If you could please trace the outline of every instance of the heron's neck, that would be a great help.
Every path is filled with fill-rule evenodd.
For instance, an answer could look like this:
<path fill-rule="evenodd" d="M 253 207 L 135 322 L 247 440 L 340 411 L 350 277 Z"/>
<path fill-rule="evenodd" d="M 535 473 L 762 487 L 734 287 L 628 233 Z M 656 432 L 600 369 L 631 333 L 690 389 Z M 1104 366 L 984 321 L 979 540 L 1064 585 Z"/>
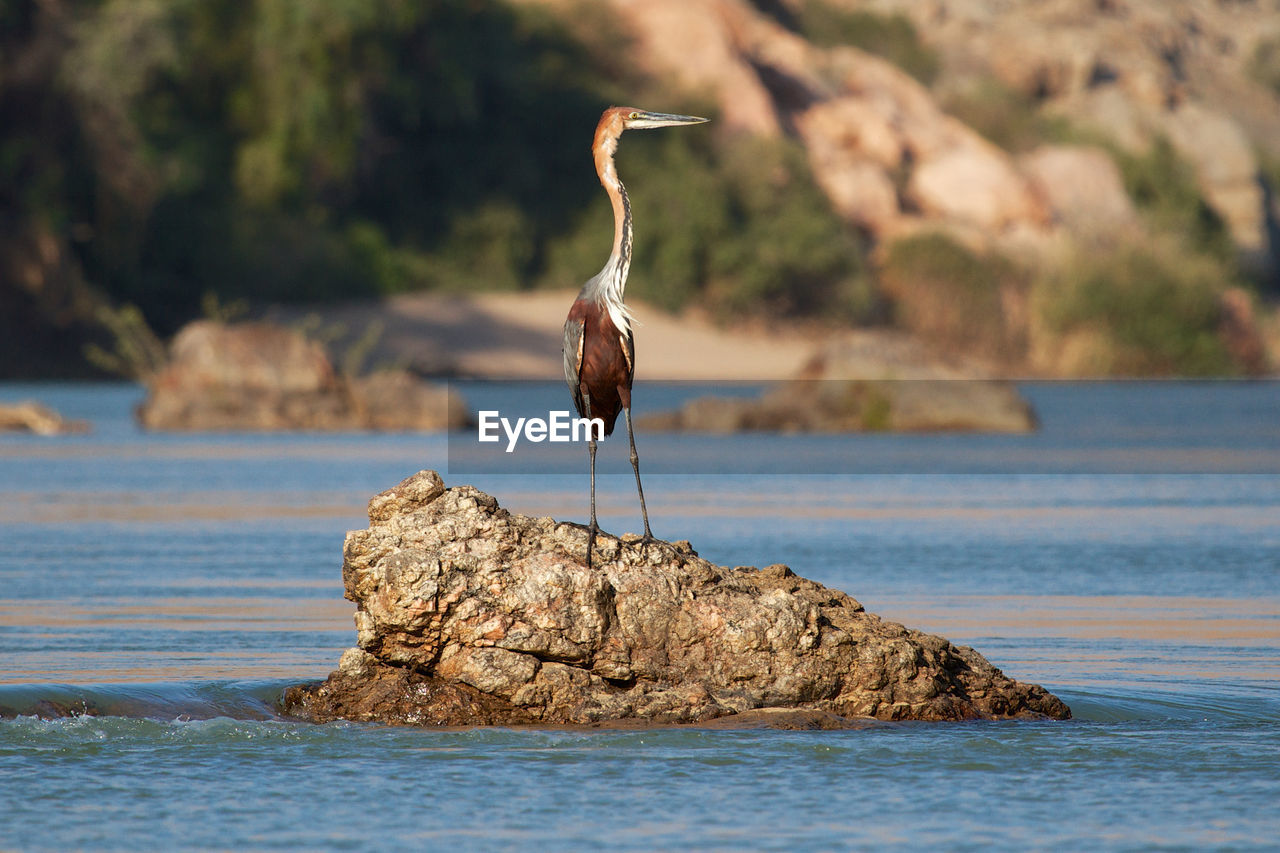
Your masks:
<path fill-rule="evenodd" d="M 632 220 L 629 200 L 624 186 L 617 176 L 612 155 L 617 140 L 597 151 L 597 167 L 601 182 L 610 198 L 615 219 L 615 233 L 612 252 L 601 272 L 587 283 L 582 296 L 592 299 L 608 311 L 615 326 L 624 334 L 629 333 L 631 316 L 623 301 L 632 253 Z"/>

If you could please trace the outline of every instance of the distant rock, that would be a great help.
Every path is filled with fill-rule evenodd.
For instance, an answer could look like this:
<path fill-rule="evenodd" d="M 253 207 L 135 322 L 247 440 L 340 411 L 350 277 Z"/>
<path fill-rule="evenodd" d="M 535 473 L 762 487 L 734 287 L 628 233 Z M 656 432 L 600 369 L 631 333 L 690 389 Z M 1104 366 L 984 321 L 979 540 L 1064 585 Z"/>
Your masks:
<path fill-rule="evenodd" d="M 881 619 L 846 594 L 798 577 L 785 566 L 725 568 L 699 558 L 687 542 L 667 543 L 600 535 L 592 570 L 585 565 L 587 533 L 580 525 L 510 514 L 492 497 L 466 485 L 447 489 L 437 473 L 425 470 L 370 500 L 370 528 L 347 534 L 342 573 L 347 597 L 356 603 L 357 646 L 343 654 L 338 669 L 323 683 L 289 688 L 281 701 L 284 713 L 318 722 L 339 719 L 407 725 L 690 723 L 740 715 L 743 723 L 812 727 L 851 726 L 862 720 L 950 720 L 1028 717 L 1067 719 L 1071 711 L 1043 688 L 1010 680 L 973 650 Z"/>
<path fill-rule="evenodd" d="M 157 430 L 435 430 L 466 426 L 469 420 L 463 403 L 449 389 L 424 382 L 403 371 L 388 371 L 364 377 L 349 377 L 337 374 L 321 346 L 293 330 L 265 323 L 225 324 L 199 320 L 185 327 L 173 340 L 168 365 L 147 381 L 148 395 L 137 411 L 142 426 Z"/>
<path fill-rule="evenodd" d="M 902 334 L 862 332 L 829 342 L 817 351 L 798 378 L 781 382 L 757 399 L 705 397 L 689 401 L 680 410 L 637 417 L 639 427 L 650 430 L 725 433 L 747 431 L 816 432 L 939 432 L 950 431 L 1016 433 L 1033 431 L 1039 425 L 1034 411 L 1012 383 L 987 378 L 935 362 L 918 342 Z"/>
<path fill-rule="evenodd" d="M 1275 369 L 1275 365 L 1269 352 L 1265 333 L 1255 311 L 1253 299 L 1247 291 L 1239 287 L 1230 287 L 1221 294 L 1220 301 L 1221 319 L 1219 333 L 1227 350 L 1235 362 L 1243 367 L 1246 372 L 1252 375 L 1261 375 Z"/>
<path fill-rule="evenodd" d="M 1009 383 L 986 380 L 790 380 L 754 400 L 708 397 L 695 399 L 676 411 L 637 418 L 638 425 L 647 430 L 728 433 L 746 431 L 815 432 L 964 432 L 1019 433 L 1033 431 L 1037 425 L 1036 414 Z"/>
<path fill-rule="evenodd" d="M 64 419 L 58 412 L 34 401 L 24 401 L 14 404 L 0 404 L 0 432 L 26 432 L 42 435 L 51 435 L 88 432 L 90 428 L 86 421 Z"/>

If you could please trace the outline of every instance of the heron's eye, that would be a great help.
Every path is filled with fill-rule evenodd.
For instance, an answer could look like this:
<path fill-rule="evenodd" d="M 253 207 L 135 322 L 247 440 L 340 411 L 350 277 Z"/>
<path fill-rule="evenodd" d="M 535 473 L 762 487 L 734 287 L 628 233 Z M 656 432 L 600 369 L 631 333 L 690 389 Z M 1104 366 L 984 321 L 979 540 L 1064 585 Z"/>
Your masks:
<path fill-rule="evenodd" d="M 640 118 L 640 113 L 638 112 L 634 112 L 630 113 L 629 118 L 633 120 Z"/>

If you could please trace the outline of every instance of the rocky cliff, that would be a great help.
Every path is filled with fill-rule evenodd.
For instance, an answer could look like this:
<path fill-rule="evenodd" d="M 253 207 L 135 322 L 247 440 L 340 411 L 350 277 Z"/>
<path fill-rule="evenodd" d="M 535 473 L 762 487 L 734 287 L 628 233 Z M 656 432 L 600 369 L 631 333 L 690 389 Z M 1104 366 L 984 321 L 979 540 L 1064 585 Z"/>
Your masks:
<path fill-rule="evenodd" d="M 437 473 L 425 470 L 371 500 L 369 529 L 349 533 L 345 544 L 343 576 L 347 597 L 356 603 L 357 647 L 344 652 L 338 669 L 324 683 L 289 688 L 282 702 L 284 713 L 317 721 L 347 719 L 410 725 L 682 723 L 728 718 L 786 725 L 843 726 L 862 720 L 949 720 L 1027 717 L 1069 718 L 1069 708 L 1042 688 L 1010 680 L 975 651 L 878 618 L 848 595 L 797 576 L 785 566 L 725 568 L 701 559 L 688 544 L 598 537 L 594 570 L 585 567 L 586 532 L 582 526 L 509 513 L 490 496 L 466 485 L 447 489 Z"/>
<path fill-rule="evenodd" d="M 1273 3 L 1204 0 L 606 0 L 635 42 L 629 60 L 653 79 L 671 81 L 708 105 L 720 132 L 787 137 L 802 144 L 814 178 L 839 216 L 869 238 L 881 293 L 894 307 L 894 324 L 957 355 L 996 357 L 1003 375 L 1094 376 L 1266 373 L 1280 363 L 1273 303 L 1280 267 L 1280 170 L 1280 7 Z M 981 321 L 951 317 L 954 302 L 933 279 L 964 280 L 949 250 L 929 276 L 929 246 L 911 242 L 925 237 L 945 240 L 976 254 L 972 305 L 983 304 Z M 909 62 L 876 44 L 868 29 L 887 33 L 904 24 L 913 50 L 930 54 L 933 74 L 908 73 Z M 518 0 L 546 6 L 573 21 L 576 0 Z M 1158 314 L 1161 333 L 1134 331 Z M 1020 272 L 1006 279 L 999 270 L 1006 259 Z M 1184 311 L 1178 294 L 1188 294 L 1197 307 Z M 930 315 L 946 317 L 942 336 Z"/>
<path fill-rule="evenodd" d="M 1280 41 L 1280 19 L 1275 2 L 1214 2 L 1210 0 L 844 0 L 609 0 L 636 40 L 636 57 L 650 73 L 673 80 L 718 102 L 717 120 L 737 130 L 766 135 L 791 134 L 804 142 L 814 172 L 838 212 L 882 241 L 926 226 L 945 229 L 969 241 L 1037 251 L 1048 249 L 1056 237 L 1138 225 L 1118 175 L 1100 150 L 1086 145 L 1048 145 L 1026 154 L 1002 150 L 946 109 L 955 96 L 994 80 L 1025 97 L 1031 108 L 1066 118 L 1134 151 L 1166 137 L 1195 169 L 1201 189 L 1250 263 L 1274 270 L 1280 246 L 1275 245 L 1276 208 L 1260 175 L 1260 158 L 1280 158 L 1280 96 L 1253 71 L 1260 47 Z M 784 24 L 816 6 L 911 19 L 921 41 L 941 55 L 938 79 L 928 87 L 885 59 L 832 39 L 807 38 Z M 574 8 L 568 0 L 520 0 L 562 10 Z"/>

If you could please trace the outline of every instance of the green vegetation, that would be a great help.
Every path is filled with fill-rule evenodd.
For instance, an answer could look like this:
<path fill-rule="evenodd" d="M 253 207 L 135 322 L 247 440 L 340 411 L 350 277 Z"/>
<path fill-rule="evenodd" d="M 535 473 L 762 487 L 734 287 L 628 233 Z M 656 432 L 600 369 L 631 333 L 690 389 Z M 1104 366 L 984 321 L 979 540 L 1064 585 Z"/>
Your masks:
<path fill-rule="evenodd" d="M 947 94 L 942 103 L 943 109 L 968 125 L 991 142 L 1012 153 L 1026 152 L 1042 144 L 1077 141 L 1077 134 L 1066 119 L 1047 115 L 1041 110 L 1036 99 L 1009 86 L 994 77 L 984 77 L 965 89 Z"/>
<path fill-rule="evenodd" d="M 1259 83 L 1280 96 L 1280 36 L 1274 36 L 1267 39 L 1260 40 L 1256 45 L 1248 65 L 1249 74 Z"/>
<path fill-rule="evenodd" d="M 165 365 L 166 353 L 164 344 L 154 335 L 137 306 L 127 305 L 121 308 L 99 307 L 97 314 L 102 327 L 110 332 L 113 337 L 113 345 L 110 351 L 93 342 L 86 345 L 84 355 L 90 363 L 107 373 L 126 378 L 143 380 L 157 373 Z"/>
<path fill-rule="evenodd" d="M 806 0 L 795 13 L 793 21 L 786 22 L 812 42 L 821 46 L 849 45 L 882 57 L 908 73 L 926 85 L 930 85 L 938 75 L 941 64 L 937 54 L 923 43 L 911 20 L 903 14 L 886 14 L 837 7 L 822 0 Z"/>
<path fill-rule="evenodd" d="M 592 169 L 586 142 L 603 106 L 623 100 L 693 113 L 697 106 L 626 75 L 626 40 L 600 4 L 585 0 L 570 21 L 552 17 L 541 8 L 492 0 L 440 0 L 433 2 L 322 0 L 66 0 L 68 15 L 50 17 L 38 0 L 5 3 L 0 64 L 0 219 L 38 223 L 89 281 L 117 304 L 136 305 L 156 329 L 167 334 L 209 305 L 364 297 L 428 288 L 466 291 L 578 285 L 602 265 L 612 237 L 611 215 Z M 872 302 L 857 240 L 813 184 L 803 155 L 792 145 L 728 139 L 713 126 L 693 131 L 627 135 L 619 171 L 631 180 L 639 244 L 633 291 L 674 308 L 698 300 L 727 313 L 777 311 L 863 317 Z M 39 74 L 19 85 L 5 72 L 40 57 Z M 0 270 L 13 248 L 0 233 Z"/>
<path fill-rule="evenodd" d="M 1048 273 L 1036 284 L 1033 310 L 1049 331 L 1061 335 L 1088 331 L 1098 342 L 1091 369 L 1103 374 L 1142 375 L 1218 375 L 1237 370 L 1219 335 L 1221 291 L 1241 280 L 1234 246 L 1225 223 L 1201 195 L 1194 172 L 1165 137 L 1157 138 L 1142 153 L 1128 151 L 1097 133 L 1077 128 L 1062 119 L 1043 116 L 1033 99 L 991 80 L 949 100 L 947 110 L 1002 147 L 1016 153 L 1047 143 L 1088 143 L 1105 147 L 1119 167 L 1124 185 L 1151 235 L 1149 245 L 1100 245 L 1068 266 Z M 994 296 L 980 292 L 975 264 L 943 253 L 931 262 L 915 261 L 935 268 L 929 280 L 947 282 L 941 291 L 957 313 L 950 323 L 960 329 L 971 323 L 978 337 L 1004 342 L 1005 352 L 1017 352 L 1019 342 L 991 326 L 1000 315 Z M 908 321 L 956 338 L 936 317 Z"/>
<path fill-rule="evenodd" d="M 898 240 L 889 247 L 882 271 L 882 283 L 893 299 L 898 323 L 918 333 L 936 345 L 999 360 L 1018 360 L 1026 353 L 1025 325 L 1009 315 L 1008 305 L 1023 301 L 1027 288 L 1026 277 L 1014 264 L 997 255 L 979 255 L 942 233 L 928 232 Z"/>
<path fill-rule="evenodd" d="M 931 84 L 939 73 L 940 62 L 936 53 L 922 42 L 912 22 L 903 14 L 885 15 L 867 11 L 840 9 L 818 0 L 812 0 L 802 7 L 799 20 L 801 32 L 818 45 L 849 45 L 882 57 L 908 73 L 925 85 Z"/>
<path fill-rule="evenodd" d="M 1231 265 L 1235 253 L 1228 229 L 1222 219 L 1207 203 L 1200 192 L 1191 166 L 1181 159 L 1167 139 L 1160 137 L 1142 154 L 1133 154 L 1111 145 L 1112 154 L 1120 168 L 1127 192 L 1156 233 L 1177 235 L 1193 253 L 1203 254 L 1227 266 Z M 1225 268 L 1222 274 L 1231 275 Z"/>
<path fill-rule="evenodd" d="M 1153 248 L 1131 246 L 1085 256 L 1042 281 L 1042 316 L 1052 330 L 1062 335 L 1081 330 L 1104 333 L 1108 351 L 1100 354 L 1098 368 L 1114 375 L 1225 375 L 1237 370 L 1219 334 L 1221 315 L 1219 297 L 1223 285 L 1220 268 L 1208 258 L 1188 256 L 1170 245 Z"/>

